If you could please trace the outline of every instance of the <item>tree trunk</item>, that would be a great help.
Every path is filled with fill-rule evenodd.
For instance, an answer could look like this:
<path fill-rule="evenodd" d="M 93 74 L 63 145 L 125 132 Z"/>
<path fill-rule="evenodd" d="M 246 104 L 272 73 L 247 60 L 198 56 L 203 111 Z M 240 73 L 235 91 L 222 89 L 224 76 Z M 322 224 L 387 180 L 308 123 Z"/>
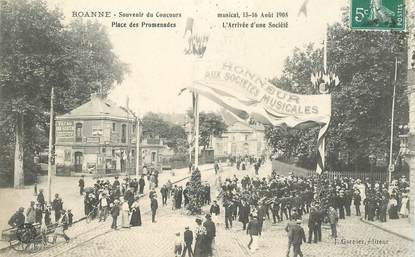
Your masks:
<path fill-rule="evenodd" d="M 23 160 L 23 115 L 18 113 L 16 118 L 15 135 L 15 147 L 14 168 L 14 188 L 23 188 L 24 184 Z"/>

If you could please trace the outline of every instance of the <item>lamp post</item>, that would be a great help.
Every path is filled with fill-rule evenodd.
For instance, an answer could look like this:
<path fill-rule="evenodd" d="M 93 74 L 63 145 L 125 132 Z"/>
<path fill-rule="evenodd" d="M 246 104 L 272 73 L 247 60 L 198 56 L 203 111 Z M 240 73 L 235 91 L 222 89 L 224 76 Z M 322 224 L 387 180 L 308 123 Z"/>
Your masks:
<path fill-rule="evenodd" d="M 37 196 L 38 188 L 37 190 L 38 177 L 39 161 L 39 155 L 37 151 L 36 151 L 34 155 L 34 165 L 35 169 L 34 184 L 34 196 Z"/>
<path fill-rule="evenodd" d="M 373 166 L 375 165 L 376 161 L 376 155 L 372 154 L 370 154 L 369 157 L 370 170 L 371 184 L 372 189 L 374 186 L 374 177 Z"/>
<path fill-rule="evenodd" d="M 398 134 L 400 141 L 400 151 L 398 152 L 401 154 L 399 155 L 404 157 L 405 155 L 409 154 L 408 142 L 409 136 L 409 127 L 407 124 L 403 124 L 398 126 Z"/>
<path fill-rule="evenodd" d="M 409 143 L 409 126 L 406 124 L 402 124 L 398 126 L 398 136 L 400 140 L 400 146 L 398 159 L 402 162 L 402 161 L 406 159 L 404 158 L 410 154 Z"/>

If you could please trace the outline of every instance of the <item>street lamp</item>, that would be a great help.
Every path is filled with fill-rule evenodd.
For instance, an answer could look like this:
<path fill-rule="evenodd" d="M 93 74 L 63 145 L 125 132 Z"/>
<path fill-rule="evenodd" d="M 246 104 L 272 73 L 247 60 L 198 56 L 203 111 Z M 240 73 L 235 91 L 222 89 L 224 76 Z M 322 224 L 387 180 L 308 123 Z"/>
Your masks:
<path fill-rule="evenodd" d="M 34 158 L 33 163 L 34 161 L 34 174 L 35 172 L 34 179 L 34 196 L 37 196 L 37 192 L 38 174 L 39 165 L 40 161 L 38 152 L 36 151 L 35 150 Z"/>
<path fill-rule="evenodd" d="M 400 150 L 399 152 L 401 157 L 402 155 L 403 159 L 405 155 L 409 154 L 408 142 L 409 134 L 409 127 L 407 124 L 403 124 L 398 126 L 398 134 L 400 141 Z"/>
<path fill-rule="evenodd" d="M 376 161 L 376 155 L 372 154 L 371 154 L 367 157 L 369 157 L 370 171 L 371 181 L 371 185 L 372 189 L 374 185 L 374 181 L 373 166 L 375 165 Z"/>
<path fill-rule="evenodd" d="M 400 163 L 402 163 L 402 162 L 405 158 L 406 155 L 409 155 L 410 151 L 408 146 L 409 132 L 409 126 L 406 124 L 402 124 L 398 126 L 398 136 L 400 140 L 400 146 L 399 153 L 397 157 L 395 163 L 395 167 L 399 159 Z"/>

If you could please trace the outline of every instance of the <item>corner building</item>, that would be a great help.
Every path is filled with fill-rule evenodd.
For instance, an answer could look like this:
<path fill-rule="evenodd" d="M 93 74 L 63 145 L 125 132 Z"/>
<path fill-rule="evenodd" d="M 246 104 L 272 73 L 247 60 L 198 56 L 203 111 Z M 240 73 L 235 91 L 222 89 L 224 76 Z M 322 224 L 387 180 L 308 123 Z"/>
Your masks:
<path fill-rule="evenodd" d="M 56 168 L 57 175 L 61 175 L 94 174 L 98 175 L 119 174 L 135 174 L 136 142 L 136 118 L 133 113 L 126 108 L 121 107 L 99 95 L 93 93 L 89 102 L 82 105 L 66 114 L 56 117 L 55 128 L 55 138 Z"/>

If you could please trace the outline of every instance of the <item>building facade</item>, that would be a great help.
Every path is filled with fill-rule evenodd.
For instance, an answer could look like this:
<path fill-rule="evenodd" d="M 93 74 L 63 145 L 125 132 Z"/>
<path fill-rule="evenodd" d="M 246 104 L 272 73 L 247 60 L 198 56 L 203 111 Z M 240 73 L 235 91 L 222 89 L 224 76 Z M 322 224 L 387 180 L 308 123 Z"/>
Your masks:
<path fill-rule="evenodd" d="M 142 163 L 141 161 L 142 166 L 150 167 L 154 167 L 159 170 L 163 170 L 163 164 L 167 164 L 174 154 L 174 151 L 164 144 L 163 140 L 159 138 L 146 138 L 141 141 L 140 147 L 142 154 Z"/>
<path fill-rule="evenodd" d="M 408 146 L 409 150 L 409 156 L 405 156 L 410 160 L 408 160 L 410 177 L 410 188 L 412 195 L 415 190 L 415 60 L 413 59 L 415 56 L 415 5 L 414 0 L 407 0 L 407 8 L 408 12 L 407 17 L 407 28 L 409 37 L 408 42 L 408 74 L 407 79 L 409 110 L 409 142 Z M 414 197 L 410 197 L 411 203 L 410 202 L 411 211 L 411 223 L 415 222 L 414 221 L 415 209 L 415 201 Z"/>
<path fill-rule="evenodd" d="M 91 100 L 66 114 L 56 117 L 55 126 L 55 151 L 56 157 L 55 161 L 57 174 L 71 175 L 84 173 L 95 174 L 108 174 L 125 173 L 132 174 L 135 172 L 136 144 L 136 119 L 133 113 L 127 109 L 119 106 L 97 94 L 91 96 Z"/>
<path fill-rule="evenodd" d="M 265 154 L 266 147 L 265 134 L 265 130 L 263 126 L 259 125 L 248 125 L 241 122 L 237 121 L 232 124 L 228 126 L 227 131 L 223 133 L 221 137 L 213 137 L 212 142 L 212 146 L 214 150 L 215 158 L 219 157 L 232 156 L 246 156 L 246 155 L 259 157 Z"/>

